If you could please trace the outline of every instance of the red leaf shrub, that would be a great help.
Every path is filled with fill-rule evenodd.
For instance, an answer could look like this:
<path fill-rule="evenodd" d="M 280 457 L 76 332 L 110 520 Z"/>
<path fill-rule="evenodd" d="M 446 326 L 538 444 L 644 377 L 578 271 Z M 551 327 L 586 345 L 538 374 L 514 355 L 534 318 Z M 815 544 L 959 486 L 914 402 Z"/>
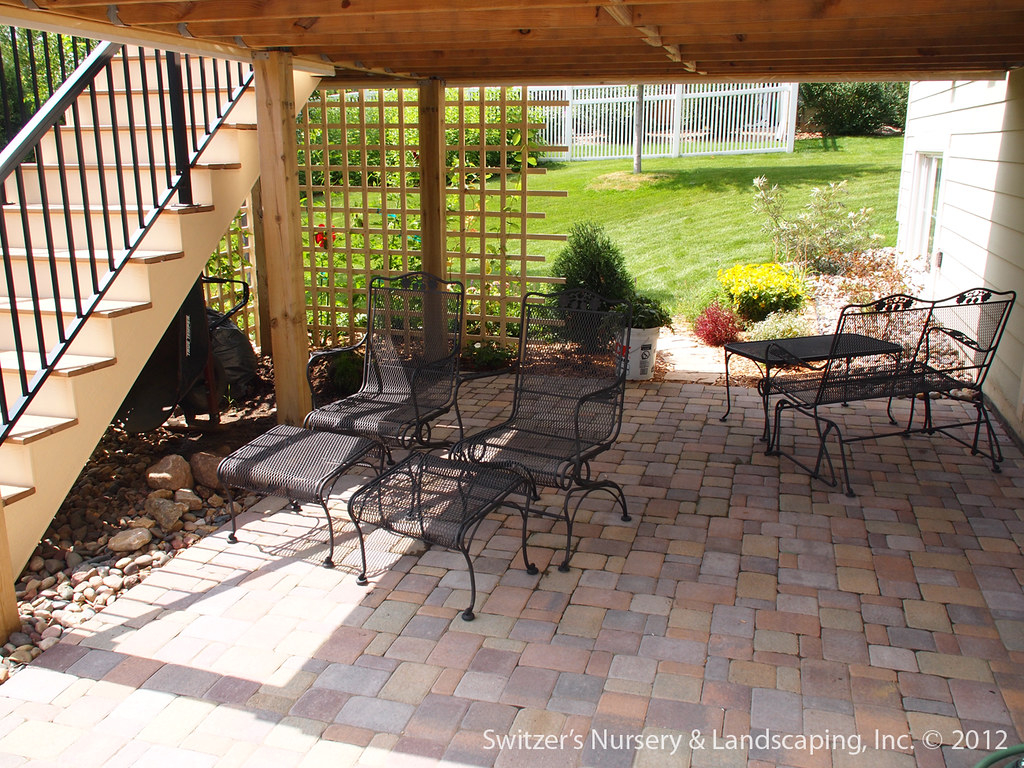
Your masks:
<path fill-rule="evenodd" d="M 718 347 L 737 340 L 740 330 L 740 325 L 736 315 L 731 309 L 723 307 L 716 301 L 708 305 L 700 314 L 694 324 L 694 334 L 707 345 Z"/>

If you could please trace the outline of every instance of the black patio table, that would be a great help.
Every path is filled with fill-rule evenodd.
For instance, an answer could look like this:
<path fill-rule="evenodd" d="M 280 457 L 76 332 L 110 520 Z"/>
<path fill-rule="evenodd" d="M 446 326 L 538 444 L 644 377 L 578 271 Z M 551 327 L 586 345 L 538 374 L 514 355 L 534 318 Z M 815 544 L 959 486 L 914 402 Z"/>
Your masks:
<path fill-rule="evenodd" d="M 769 402 L 770 394 L 768 384 L 773 366 L 778 367 L 793 364 L 795 360 L 804 363 L 822 362 L 832 359 L 844 359 L 849 361 L 857 357 L 877 355 L 900 355 L 904 349 L 898 344 L 856 333 L 818 335 L 732 343 L 725 345 L 726 392 L 727 408 L 719 420 L 724 421 L 731 413 L 731 401 L 729 363 L 732 356 L 737 355 L 752 360 L 763 373 L 757 388 L 762 397 L 764 416 L 763 441 L 768 442 L 770 437 Z"/>

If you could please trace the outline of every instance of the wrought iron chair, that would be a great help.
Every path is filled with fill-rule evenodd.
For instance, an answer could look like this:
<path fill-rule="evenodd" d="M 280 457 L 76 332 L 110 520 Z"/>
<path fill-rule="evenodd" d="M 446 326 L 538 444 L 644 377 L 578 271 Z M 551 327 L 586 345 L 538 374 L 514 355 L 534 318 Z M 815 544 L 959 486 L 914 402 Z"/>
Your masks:
<path fill-rule="evenodd" d="M 934 303 L 907 295 L 897 294 L 864 304 L 845 306 L 840 315 L 827 359 L 819 367 L 801 360 L 798 351 L 781 339 L 771 345 L 772 354 L 806 370 L 802 375 L 780 375 L 779 371 L 761 383 L 766 397 L 781 395 L 775 407 L 774 425 L 770 433 L 769 453 L 787 456 L 811 475 L 835 487 L 840 481 L 828 450 L 828 439 L 834 433 L 838 443 L 848 495 L 853 496 L 846 459 L 847 443 L 908 432 L 911 424 L 900 430 L 854 437 L 844 436 L 838 422 L 830 417 L 832 406 L 875 399 L 886 399 L 890 424 L 896 425 L 891 409 L 893 398 L 915 394 L 918 388 L 913 372 Z M 809 465 L 781 449 L 781 416 L 789 408 L 814 419 L 819 445 L 814 465 Z"/>
<path fill-rule="evenodd" d="M 973 455 L 983 455 L 991 461 L 993 471 L 998 472 L 1003 457 L 984 398 L 982 387 L 994 357 L 1016 295 L 1014 291 L 1000 292 L 979 287 L 935 302 L 927 332 L 924 338 L 919 388 L 924 405 L 924 426 L 919 430 L 930 434 L 940 432 L 971 449 Z M 935 425 L 931 400 L 932 393 L 973 405 L 976 411 L 974 420 Z M 973 428 L 973 437 L 969 442 L 948 431 L 958 427 Z M 988 453 L 979 447 L 983 425 L 988 439 Z"/>
<path fill-rule="evenodd" d="M 793 363 L 811 369 L 810 373 L 793 377 L 775 377 L 764 382 L 768 396 L 778 394 L 770 453 L 785 454 L 810 474 L 833 486 L 840 482 L 826 445 L 833 432 L 839 443 L 842 470 L 848 496 L 853 496 L 845 448 L 849 443 L 895 435 L 941 432 L 990 459 L 997 473 L 1002 456 L 981 388 L 994 356 L 1016 294 L 975 288 L 945 299 L 929 301 L 903 295 L 890 296 L 867 304 L 846 306 L 841 314 L 829 359 L 818 370 L 791 355 Z M 906 427 L 852 437 L 843 435 L 838 423 L 827 415 L 829 406 L 886 398 L 890 423 L 896 424 L 891 408 L 893 398 L 913 398 Z M 780 448 L 780 418 L 790 408 L 814 419 L 820 445 L 814 465 L 806 465 Z M 969 421 L 935 424 L 932 396 L 946 397 L 975 405 L 976 417 Z M 891 343 L 893 349 L 865 355 L 852 353 L 864 337 Z M 958 427 L 973 427 L 973 440 L 967 441 L 948 431 Z M 922 426 L 914 427 L 916 400 L 922 400 L 924 413 Z M 779 340 L 772 353 L 785 357 L 786 341 Z M 988 439 L 988 453 L 979 446 L 983 425 Z"/>
<path fill-rule="evenodd" d="M 314 392 L 314 409 L 307 416 L 303 425 L 308 429 L 369 437 L 381 443 L 390 458 L 391 447 L 409 448 L 416 444 L 431 445 L 431 421 L 449 411 L 454 403 L 458 379 L 465 289 L 461 283 L 445 281 L 426 273 L 418 272 L 391 278 L 373 277 L 368 294 L 367 332 L 358 344 L 313 352 L 307 367 L 307 378 L 313 391 L 314 370 L 342 352 L 365 349 L 362 384 L 356 393 L 327 404 L 319 403 Z"/>
<path fill-rule="evenodd" d="M 573 522 L 582 500 L 596 490 L 608 491 L 622 508 L 622 520 L 630 521 L 624 494 L 617 482 L 592 476 L 590 461 L 612 446 L 619 433 L 623 416 L 631 306 L 623 303 L 609 310 L 609 303 L 597 294 L 580 290 L 551 295 L 528 293 L 522 301 L 518 366 L 515 377 L 511 415 L 503 423 L 463 439 L 450 450 L 453 458 L 509 466 L 526 474 L 533 483 L 535 500 L 537 485 L 566 491 L 560 514 L 534 510 L 536 514 L 566 521 L 566 554 L 559 570 L 568 571 Z M 578 494 L 579 498 L 570 512 L 570 501 Z"/>

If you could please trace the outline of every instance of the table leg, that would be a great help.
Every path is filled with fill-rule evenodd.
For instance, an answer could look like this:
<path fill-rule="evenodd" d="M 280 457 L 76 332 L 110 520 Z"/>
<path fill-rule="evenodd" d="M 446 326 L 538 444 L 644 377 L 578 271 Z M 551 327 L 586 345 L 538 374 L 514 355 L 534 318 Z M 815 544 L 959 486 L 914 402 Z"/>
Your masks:
<path fill-rule="evenodd" d="M 731 412 L 730 376 L 729 371 L 729 364 L 731 356 L 729 351 L 725 349 L 725 365 L 726 387 L 726 402 L 727 406 L 725 411 L 719 420 L 724 422 Z"/>

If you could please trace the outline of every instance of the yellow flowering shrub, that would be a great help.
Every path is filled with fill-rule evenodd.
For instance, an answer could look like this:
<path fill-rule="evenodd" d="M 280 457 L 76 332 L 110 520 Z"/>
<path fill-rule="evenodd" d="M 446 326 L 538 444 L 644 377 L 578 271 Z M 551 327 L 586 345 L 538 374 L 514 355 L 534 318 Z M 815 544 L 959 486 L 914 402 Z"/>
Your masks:
<path fill-rule="evenodd" d="M 762 321 L 772 312 L 797 310 L 802 306 L 806 292 L 802 279 L 790 269 L 778 263 L 736 265 L 726 270 L 719 270 L 718 279 L 725 289 L 740 316 L 747 320 Z"/>

